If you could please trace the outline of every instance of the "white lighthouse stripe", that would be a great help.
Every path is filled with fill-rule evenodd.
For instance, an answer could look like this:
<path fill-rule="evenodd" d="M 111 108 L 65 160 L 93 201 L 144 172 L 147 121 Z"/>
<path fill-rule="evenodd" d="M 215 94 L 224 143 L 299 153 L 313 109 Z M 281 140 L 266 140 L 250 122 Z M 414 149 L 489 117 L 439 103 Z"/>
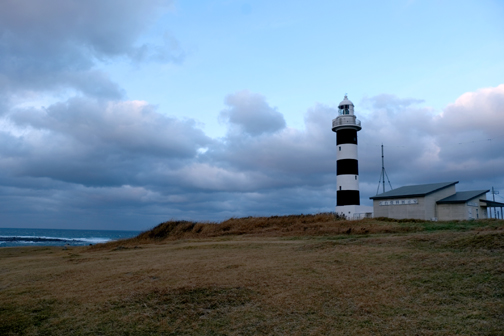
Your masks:
<path fill-rule="evenodd" d="M 338 175 L 337 178 L 337 190 L 359 190 L 359 186 L 358 175 Z"/>
<path fill-rule="evenodd" d="M 346 159 L 357 159 L 358 157 L 357 145 L 355 144 L 342 144 L 337 146 L 337 160 Z"/>

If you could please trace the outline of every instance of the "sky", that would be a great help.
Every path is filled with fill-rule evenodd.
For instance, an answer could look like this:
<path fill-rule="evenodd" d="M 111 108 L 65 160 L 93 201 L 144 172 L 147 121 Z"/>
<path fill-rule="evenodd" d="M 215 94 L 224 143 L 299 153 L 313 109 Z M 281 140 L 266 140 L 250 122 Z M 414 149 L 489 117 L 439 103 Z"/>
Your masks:
<path fill-rule="evenodd" d="M 282 215 L 334 211 L 336 188 L 335 164 L 336 160 L 335 134 L 331 130 L 331 120 L 337 117 L 337 106 L 346 93 L 355 106 L 355 114 L 363 122 L 359 137 L 359 169 L 361 204 L 371 205 L 369 198 L 377 193 L 381 169 L 381 143 L 385 152 L 385 167 L 392 186 L 458 181 L 457 190 L 502 190 L 495 200 L 504 202 L 504 4 L 499 0 L 460 1 L 398 0 L 371 1 L 295 0 L 287 2 L 256 0 L 185 0 L 4 0 L 0 2 L 0 227 L 133 230 L 144 230 L 171 219 L 221 221 L 231 217 Z"/>

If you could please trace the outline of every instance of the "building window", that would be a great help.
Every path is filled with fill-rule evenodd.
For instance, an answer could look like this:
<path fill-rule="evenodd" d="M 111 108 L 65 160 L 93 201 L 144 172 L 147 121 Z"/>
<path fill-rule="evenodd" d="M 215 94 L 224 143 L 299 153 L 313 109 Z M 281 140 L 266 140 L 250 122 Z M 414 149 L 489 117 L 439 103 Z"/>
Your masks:
<path fill-rule="evenodd" d="M 357 180 L 357 176 L 355 176 L 355 180 Z"/>
<path fill-rule="evenodd" d="M 339 146 L 339 151 L 341 151 L 341 146 Z"/>
<path fill-rule="evenodd" d="M 339 186 L 339 190 L 342 190 L 342 188 L 343 187 Z"/>

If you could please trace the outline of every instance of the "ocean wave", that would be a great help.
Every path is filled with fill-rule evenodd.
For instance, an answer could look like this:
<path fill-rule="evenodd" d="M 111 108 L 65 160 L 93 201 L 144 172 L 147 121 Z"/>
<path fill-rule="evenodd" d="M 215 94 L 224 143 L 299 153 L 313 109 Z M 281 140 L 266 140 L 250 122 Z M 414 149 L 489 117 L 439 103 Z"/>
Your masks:
<path fill-rule="evenodd" d="M 103 243 L 113 240 L 109 238 L 96 238 L 90 237 L 92 238 L 79 238 L 80 240 L 81 241 L 89 243 L 97 244 L 99 243 Z"/>
<path fill-rule="evenodd" d="M 58 237 L 36 236 L 0 236 L 0 243 L 12 242 L 35 243 L 45 243 L 43 242 L 51 243 L 49 242 L 58 243 L 89 243 L 93 244 L 102 243 L 112 240 L 108 238 L 72 238 Z"/>

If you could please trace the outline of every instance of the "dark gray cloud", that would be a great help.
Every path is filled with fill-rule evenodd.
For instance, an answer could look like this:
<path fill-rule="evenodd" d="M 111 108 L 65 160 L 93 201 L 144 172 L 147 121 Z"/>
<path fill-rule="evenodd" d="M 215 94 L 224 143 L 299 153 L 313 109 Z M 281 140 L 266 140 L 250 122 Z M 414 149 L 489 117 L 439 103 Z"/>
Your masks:
<path fill-rule="evenodd" d="M 136 61 L 180 62 L 184 58 L 184 53 L 175 38 L 167 33 L 159 44 L 145 43 L 139 41 L 142 32 L 154 21 L 157 16 L 169 9 L 172 0 L 148 0 L 144 1 L 128 0 L 89 0 L 85 1 L 71 0 L 54 0 L 40 1 L 18 0 L 8 0 L 0 2 L 0 95 L 17 94 L 32 90 L 40 91 L 63 90 L 70 88 L 78 90 L 87 95 L 117 98 L 122 95 L 122 90 L 108 78 L 106 74 L 93 68 L 97 62 L 106 61 L 112 58 L 123 57 Z"/>
<path fill-rule="evenodd" d="M 170 218 L 213 220 L 232 216 L 261 215 L 331 211 L 334 205 L 335 134 L 330 130 L 330 121 L 337 115 L 334 109 L 321 105 L 309 109 L 305 116 L 305 128 L 301 130 L 286 127 L 258 136 L 239 136 L 231 131 L 224 139 L 208 139 L 193 121 L 169 118 L 162 115 L 146 102 L 131 101 L 113 102 L 82 98 L 75 98 L 43 109 L 17 110 L 5 121 L 0 136 L 4 145 L 0 152 L 0 195 L 5 213 L 13 224 L 39 216 L 40 222 L 60 225 L 106 225 L 117 229 L 113 221 L 120 221 L 126 227 L 145 227 Z M 495 108 L 503 95 L 502 86 L 465 95 L 440 113 L 412 104 L 393 106 L 399 100 L 392 96 L 388 105 L 378 96 L 383 108 L 374 108 L 372 97 L 367 99 L 371 107 L 369 111 L 357 109 L 357 115 L 363 119 L 363 129 L 359 134 L 359 148 L 361 191 L 364 202 L 376 192 L 380 170 L 380 144 L 385 143 L 387 173 L 395 187 L 408 184 L 461 180 L 460 189 L 485 189 L 496 183 L 504 184 L 501 167 L 504 162 L 503 138 L 485 140 L 486 136 L 494 135 L 495 122 L 500 120 Z M 469 112 L 477 107 L 480 118 L 491 121 L 470 126 L 475 116 Z M 80 216 L 82 223 L 65 224 L 73 216 Z M 388 109 L 397 109 L 392 117 Z"/>
<path fill-rule="evenodd" d="M 285 128 L 286 124 L 282 114 L 268 104 L 263 96 L 244 90 L 227 96 L 225 102 L 229 107 L 221 112 L 220 116 L 222 120 L 228 121 L 232 125 L 237 127 L 237 129 L 231 128 L 230 130 L 236 133 L 243 132 L 250 135 L 255 136 L 267 133 L 273 133 Z"/>
<path fill-rule="evenodd" d="M 219 165 L 226 169 L 233 169 L 241 173 L 246 172 L 251 172 L 263 174 L 269 178 L 258 181 L 254 184 L 256 188 L 276 188 L 282 186 L 287 186 L 291 187 L 323 180 L 327 181 L 327 173 L 333 171 L 334 165 L 334 134 L 330 130 L 331 119 L 338 114 L 335 110 L 322 105 L 318 105 L 308 111 L 305 117 L 305 130 L 286 128 L 271 134 L 264 134 L 259 137 L 245 137 L 232 133 L 228 135 L 224 142 L 211 147 L 206 156 L 211 160 L 212 164 Z"/>
<path fill-rule="evenodd" d="M 12 225 L 33 226 L 31 221 L 37 218 L 37 225 L 71 227 L 146 228 L 166 219 L 175 218 L 203 220 L 221 220 L 232 216 L 265 215 L 332 211 L 335 203 L 335 134 L 330 130 L 331 121 L 337 114 L 333 108 L 318 104 L 306 112 L 304 129 L 283 128 L 253 136 L 243 136 L 231 131 L 222 139 L 210 139 L 191 121 L 165 117 L 148 103 L 139 101 L 107 101 L 85 98 L 73 98 L 44 109 L 18 109 L 3 119 L 0 137 L 4 145 L 0 149 L 0 207 L 6 221 Z M 388 104 L 379 97 L 382 109 L 373 104 L 373 97 L 367 98 L 369 109 L 360 109 L 356 102 L 356 113 L 364 123 L 359 136 L 360 187 L 363 202 L 376 193 L 381 166 L 380 143 L 385 145 L 387 171 L 394 187 L 410 184 L 460 180 L 459 189 L 483 189 L 504 184 L 502 169 L 504 163 L 503 138 L 494 133 L 495 123 L 499 122 L 498 103 L 504 96 L 503 86 L 468 93 L 440 113 L 414 103 L 406 104 L 392 96 Z M 477 107 L 480 118 L 490 121 L 471 124 L 475 116 L 470 112 Z M 390 109 L 397 111 L 391 117 Z"/>
<path fill-rule="evenodd" d="M 0 149 L 0 193 L 9 222 L 28 222 L 38 216 L 37 225 L 76 226 L 78 222 L 68 221 L 75 216 L 89 218 L 88 227 L 110 226 L 117 228 L 107 220 L 114 218 L 125 225 L 141 227 L 137 221 L 141 218 L 151 224 L 168 218 L 217 219 L 250 214 L 271 214 L 318 211 L 332 209 L 318 199 L 322 194 L 329 195 L 332 177 L 334 135 L 330 132 L 320 132 L 336 111 L 320 105 L 308 111 L 306 117 L 306 129 L 298 130 L 287 128 L 253 137 L 238 137 L 231 131 L 226 138 L 218 140 L 207 138 L 192 120 L 182 120 L 165 117 L 144 101 L 107 101 L 80 97 L 54 104 L 44 109 L 17 109 L 8 114 L 1 129 L 0 136 L 6 145 Z M 308 194 L 315 196 L 310 200 L 306 199 Z"/>
<path fill-rule="evenodd" d="M 16 110 L 10 116 L 11 130 L 5 129 L 0 135 L 7 145 L 1 148 L 0 167 L 17 177 L 46 177 L 56 180 L 87 185 L 118 185 L 132 183 L 147 183 L 149 176 L 146 165 L 152 161 L 169 162 L 172 166 L 181 161 L 195 157 L 199 148 L 207 146 L 212 142 L 201 130 L 197 129 L 194 120 L 180 120 L 163 116 L 147 103 L 140 101 L 103 101 L 84 98 L 72 98 L 66 102 L 54 104 L 46 109 L 34 109 Z"/>
<path fill-rule="evenodd" d="M 77 0 L 47 0 L 42 2 L 26 0 L 4 0 L 0 5 L 0 27 L 3 39 L 8 41 L 9 50 L 14 54 L 26 55 L 24 48 L 31 50 L 38 48 L 43 48 L 45 52 L 56 52 L 64 49 L 81 48 L 97 58 L 122 55 L 134 52 L 146 47 L 142 46 L 135 46 L 136 41 L 146 26 L 154 22 L 160 12 L 166 11 L 172 5 L 172 0 L 145 0 L 140 2 L 135 0 L 110 0 L 106 1 L 96 0 L 81 1 Z M 87 64 L 75 60 L 73 53 L 66 65 L 70 67 L 81 67 Z M 56 57 L 60 62 L 69 54 Z M 29 47 L 29 43 L 36 44 Z"/>

